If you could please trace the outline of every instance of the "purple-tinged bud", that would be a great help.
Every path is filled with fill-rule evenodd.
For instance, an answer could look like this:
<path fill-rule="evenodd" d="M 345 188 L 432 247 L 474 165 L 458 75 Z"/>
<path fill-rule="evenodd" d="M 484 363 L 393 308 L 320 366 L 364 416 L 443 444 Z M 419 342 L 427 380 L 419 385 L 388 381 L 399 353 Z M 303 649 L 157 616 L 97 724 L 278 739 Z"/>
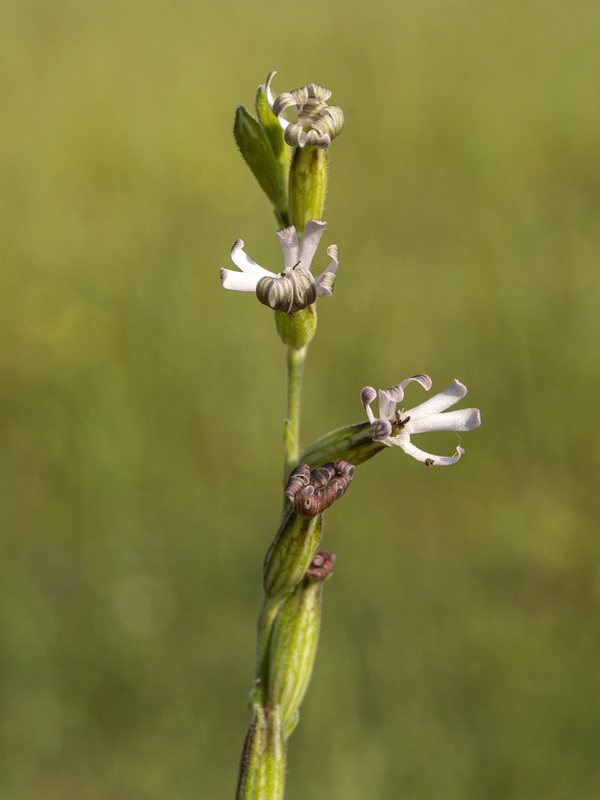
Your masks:
<path fill-rule="evenodd" d="M 308 571 L 307 576 L 313 580 L 321 581 L 328 577 L 333 571 L 336 555 L 325 551 L 319 550 L 314 556 Z"/>
<path fill-rule="evenodd" d="M 306 486 L 310 483 L 311 475 L 311 469 L 305 464 L 299 464 L 290 474 L 284 494 L 289 500 L 293 500 L 298 491 Z"/>

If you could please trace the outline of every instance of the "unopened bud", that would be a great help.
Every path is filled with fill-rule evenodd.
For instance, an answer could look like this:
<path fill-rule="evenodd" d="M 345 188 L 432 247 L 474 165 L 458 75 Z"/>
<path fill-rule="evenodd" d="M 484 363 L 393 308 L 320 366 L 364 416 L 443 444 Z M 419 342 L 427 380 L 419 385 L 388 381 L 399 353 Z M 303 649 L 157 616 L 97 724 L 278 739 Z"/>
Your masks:
<path fill-rule="evenodd" d="M 314 556 L 312 560 L 307 574 L 311 579 L 322 581 L 331 574 L 332 574 L 335 563 L 335 554 L 330 553 L 325 551 L 319 550 Z"/>

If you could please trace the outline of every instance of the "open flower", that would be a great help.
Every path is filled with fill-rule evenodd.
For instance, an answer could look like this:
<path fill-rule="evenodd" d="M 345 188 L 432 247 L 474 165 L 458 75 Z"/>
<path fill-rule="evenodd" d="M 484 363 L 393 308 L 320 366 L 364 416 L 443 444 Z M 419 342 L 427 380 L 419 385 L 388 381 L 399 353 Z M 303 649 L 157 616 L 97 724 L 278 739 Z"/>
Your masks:
<path fill-rule="evenodd" d="M 331 95 L 330 90 L 312 83 L 291 92 L 285 92 L 274 98 L 271 89 L 271 82 L 276 72 L 271 72 L 267 78 L 265 86 L 268 103 L 275 114 L 284 132 L 285 141 L 291 146 L 303 147 L 312 146 L 328 148 L 332 139 L 342 131 L 344 124 L 344 116 L 341 108 L 327 103 Z M 292 123 L 285 118 L 284 113 L 291 108 L 297 114 L 297 123 Z"/>
<path fill-rule="evenodd" d="M 231 260 L 242 272 L 225 269 L 220 269 L 221 281 L 224 288 L 237 291 L 256 292 L 260 302 L 276 310 L 293 313 L 312 304 L 317 297 L 331 296 L 338 264 L 338 249 L 336 245 L 329 246 L 326 251 L 331 260 L 325 271 L 315 278 L 310 272 L 311 263 L 323 234 L 327 223 L 321 220 L 308 220 L 302 237 L 299 243 L 295 227 L 291 226 L 278 231 L 277 235 L 282 251 L 284 263 L 284 271 L 278 274 L 268 271 L 253 261 L 244 251 L 244 243 L 240 238 L 234 243 L 231 253 Z"/>
<path fill-rule="evenodd" d="M 404 412 L 396 410 L 398 405 L 403 400 L 405 387 L 411 382 L 415 381 L 428 390 L 432 387 L 432 382 L 429 376 L 420 374 L 413 376 L 390 388 L 379 391 L 379 419 L 370 408 L 378 393 L 371 387 L 365 387 L 361 392 L 361 401 L 374 428 L 373 440 L 390 446 L 395 445 L 400 447 L 408 454 L 429 466 L 436 465 L 446 466 L 456 463 L 464 453 L 463 447 L 457 447 L 455 456 L 445 457 L 430 454 L 416 447 L 410 440 L 412 434 L 439 431 L 469 431 L 481 425 L 480 410 L 471 408 L 447 412 L 446 410 L 465 396 L 468 389 L 457 379 L 446 389 L 417 406 Z"/>

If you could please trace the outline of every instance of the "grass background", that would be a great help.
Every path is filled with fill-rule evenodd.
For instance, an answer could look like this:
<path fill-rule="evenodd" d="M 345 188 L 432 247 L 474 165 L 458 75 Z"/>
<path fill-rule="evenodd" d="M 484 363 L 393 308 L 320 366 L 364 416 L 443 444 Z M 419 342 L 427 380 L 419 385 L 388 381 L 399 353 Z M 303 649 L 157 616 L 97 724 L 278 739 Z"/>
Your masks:
<path fill-rule="evenodd" d="M 347 496 L 329 515 L 325 546 L 338 554 L 338 568 L 326 591 L 321 647 L 310 692 L 289 749 L 289 799 L 534 800 L 597 799 L 600 782 L 598 439 L 600 120 L 600 6 L 595 2 L 442 0 L 248 5 L 242 2 L 9 0 L 0 9 L 1 142 L 0 291 L 1 704 L 0 797 L 12 800 L 179 800 L 232 798 L 247 712 L 263 554 L 276 528 L 279 507 L 284 354 L 269 314 L 249 297 L 222 291 L 217 272 L 238 236 L 260 264 L 279 263 L 272 213 L 235 149 L 230 130 L 236 104 L 252 105 L 256 86 L 275 68 L 277 92 L 314 81 L 330 88 L 346 113 L 347 127 L 333 146 L 326 243 L 338 242 L 342 260 L 334 300 L 323 301 L 306 374 L 304 441 L 363 418 L 357 395 L 363 385 L 388 386 L 415 372 L 428 372 L 439 391 L 457 376 L 469 386 L 468 402 L 482 409 L 484 427 L 463 437 L 467 457 L 452 470 L 427 470 L 398 451 L 384 453 L 360 469 Z M 449 454 L 456 443 L 448 433 L 424 443 Z"/>

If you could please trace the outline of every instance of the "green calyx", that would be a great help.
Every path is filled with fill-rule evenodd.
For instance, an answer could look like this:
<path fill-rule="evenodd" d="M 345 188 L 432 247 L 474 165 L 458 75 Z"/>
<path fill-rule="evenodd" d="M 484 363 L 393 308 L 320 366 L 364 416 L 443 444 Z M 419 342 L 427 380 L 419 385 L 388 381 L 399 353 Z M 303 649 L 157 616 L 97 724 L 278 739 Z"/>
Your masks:
<path fill-rule="evenodd" d="M 332 431 L 319 439 L 303 452 L 300 457 L 300 462 L 305 463 L 314 468 L 326 462 L 342 459 L 356 465 L 363 463 L 389 447 L 378 441 L 373 441 L 373 429 L 371 423 L 367 421 L 355 425 L 349 426 Z"/>
<path fill-rule="evenodd" d="M 313 579 L 307 576 L 282 604 L 274 624 L 269 649 L 269 660 L 268 695 L 270 702 L 281 709 L 281 721 L 284 738 L 288 738 L 296 724 L 298 712 L 310 680 L 318 643 L 321 615 L 321 602 L 323 581 Z"/>
<path fill-rule="evenodd" d="M 275 317 L 276 327 L 282 341 L 289 347 L 295 350 L 300 350 L 308 345 L 311 341 L 316 331 L 317 319 L 316 307 L 314 304 L 293 313 L 287 313 L 280 311 L 275 311 Z"/>
<path fill-rule="evenodd" d="M 310 517 L 303 516 L 290 510 L 287 514 L 265 558 L 263 574 L 264 589 L 267 595 L 276 598 L 291 593 L 307 572 L 320 541 L 322 525 L 322 516 Z"/>
<path fill-rule="evenodd" d="M 328 169 L 329 151 L 325 147 L 296 147 L 293 153 L 289 179 L 289 210 L 290 224 L 295 225 L 300 237 L 307 223 L 311 219 L 323 219 L 328 177 Z"/>
<path fill-rule="evenodd" d="M 235 800 L 283 800 L 285 775 L 285 751 L 280 712 L 277 707 L 264 707 L 259 703 L 254 703 L 252 721 L 245 741 L 239 782 Z"/>

